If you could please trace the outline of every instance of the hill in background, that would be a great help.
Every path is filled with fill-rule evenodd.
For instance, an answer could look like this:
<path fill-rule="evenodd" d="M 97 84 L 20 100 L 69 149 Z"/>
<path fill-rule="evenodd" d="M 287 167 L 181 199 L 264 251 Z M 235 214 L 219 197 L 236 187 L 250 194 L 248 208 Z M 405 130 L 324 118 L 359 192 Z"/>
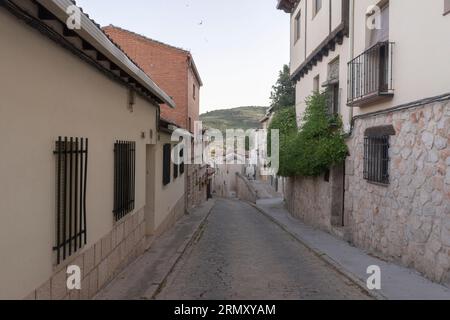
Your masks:
<path fill-rule="evenodd" d="M 223 133 L 227 129 L 258 129 L 262 126 L 259 121 L 264 117 L 268 108 L 266 107 L 251 106 L 247 107 L 241 107 L 230 109 L 214 110 L 200 115 L 200 119 L 203 123 L 203 128 L 212 128 L 221 130 Z"/>

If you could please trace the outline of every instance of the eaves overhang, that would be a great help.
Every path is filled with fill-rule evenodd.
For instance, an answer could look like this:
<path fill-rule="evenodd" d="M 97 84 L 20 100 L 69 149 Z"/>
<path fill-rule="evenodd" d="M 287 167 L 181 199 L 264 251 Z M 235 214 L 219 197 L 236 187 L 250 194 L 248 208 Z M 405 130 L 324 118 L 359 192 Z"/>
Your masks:
<path fill-rule="evenodd" d="M 152 94 L 159 103 L 164 103 L 170 107 L 175 108 L 175 103 L 172 98 L 167 95 L 162 89 L 158 87 L 150 77 L 143 71 L 117 46 L 112 42 L 96 23 L 93 22 L 85 13 L 81 12 L 81 24 L 79 29 L 71 30 L 91 46 L 133 79 Z M 76 3 L 71 0 L 37 0 L 35 1 L 50 12 L 59 20 L 65 22 L 70 17 L 66 10 Z"/>
<path fill-rule="evenodd" d="M 277 9 L 285 11 L 287 13 L 292 13 L 293 10 L 297 5 L 300 0 L 278 0 Z"/>
<path fill-rule="evenodd" d="M 311 71 L 313 68 L 315 66 L 323 60 L 323 58 L 328 56 L 330 52 L 335 51 L 337 45 L 342 45 L 345 37 L 348 37 L 348 25 L 343 22 L 331 33 L 327 37 L 307 58 L 304 62 L 291 73 L 291 81 L 298 81 Z"/>

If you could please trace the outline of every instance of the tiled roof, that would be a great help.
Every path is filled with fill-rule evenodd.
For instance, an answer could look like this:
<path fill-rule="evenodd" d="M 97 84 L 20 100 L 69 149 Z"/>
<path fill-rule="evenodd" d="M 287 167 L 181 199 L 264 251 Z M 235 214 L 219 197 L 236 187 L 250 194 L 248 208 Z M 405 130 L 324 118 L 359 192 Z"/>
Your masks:
<path fill-rule="evenodd" d="M 179 51 L 185 54 L 190 60 L 192 64 L 192 68 L 199 83 L 202 87 L 203 84 L 198 70 L 192 55 L 190 51 L 169 44 L 150 38 L 146 36 L 126 29 L 110 24 L 109 26 L 103 27 L 102 31 L 105 32 L 105 29 L 111 28 L 112 29 L 118 30 L 129 34 L 136 37 L 143 39 L 143 40 L 153 42 L 165 47 Z"/>

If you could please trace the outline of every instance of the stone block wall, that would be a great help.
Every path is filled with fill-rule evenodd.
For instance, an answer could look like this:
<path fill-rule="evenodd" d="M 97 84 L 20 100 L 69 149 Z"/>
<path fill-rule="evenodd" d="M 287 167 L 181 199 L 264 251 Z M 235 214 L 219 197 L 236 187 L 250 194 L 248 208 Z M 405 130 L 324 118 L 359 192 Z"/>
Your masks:
<path fill-rule="evenodd" d="M 287 179 L 286 184 L 285 197 L 288 210 L 293 216 L 310 225 L 329 231 L 331 228 L 331 183 L 325 181 L 323 176 L 312 178 L 300 177 L 292 177 Z"/>
<path fill-rule="evenodd" d="M 258 199 L 256 191 L 251 185 L 247 179 L 242 175 L 238 173 L 237 175 L 236 173 L 236 185 L 237 195 L 238 199 L 246 201 L 253 203 L 256 203 L 257 199 Z"/>
<path fill-rule="evenodd" d="M 187 196 L 187 208 L 191 208 L 196 207 L 207 201 L 207 167 L 203 165 L 190 164 L 186 166 L 187 172 L 187 180 L 186 184 Z"/>
<path fill-rule="evenodd" d="M 114 225 L 113 230 L 99 241 L 90 247 L 85 249 L 79 254 L 71 257 L 60 265 L 56 267 L 53 276 L 46 282 L 27 296 L 26 299 L 31 300 L 59 300 L 63 299 L 80 300 L 85 300 L 90 299 L 101 289 L 105 286 L 127 266 L 145 251 L 145 234 L 146 228 L 144 218 L 144 208 L 135 213 L 126 216 Z M 67 275 L 66 270 L 69 265 L 76 265 L 80 267 L 82 274 L 81 290 L 72 290 L 70 292 L 67 288 Z"/>
<path fill-rule="evenodd" d="M 355 120 L 354 132 L 348 143 L 351 156 L 347 159 L 346 172 L 345 214 L 349 220 L 350 236 L 355 245 L 393 261 L 401 262 L 405 266 L 415 268 L 435 282 L 450 283 L 450 104 L 447 100 L 363 118 Z M 395 135 L 390 137 L 390 163 L 389 167 L 390 185 L 384 186 L 368 183 L 363 177 L 364 133 L 366 129 L 389 124 L 395 128 Z"/>

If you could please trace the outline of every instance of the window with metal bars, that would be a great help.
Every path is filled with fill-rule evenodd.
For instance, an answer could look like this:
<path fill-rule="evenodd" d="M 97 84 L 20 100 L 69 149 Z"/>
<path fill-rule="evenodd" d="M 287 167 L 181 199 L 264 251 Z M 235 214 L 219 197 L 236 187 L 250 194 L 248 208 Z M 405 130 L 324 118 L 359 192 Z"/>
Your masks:
<path fill-rule="evenodd" d="M 163 185 L 167 185 L 170 183 L 171 179 L 171 168 L 170 170 L 171 164 L 171 144 L 165 144 L 163 147 Z"/>
<path fill-rule="evenodd" d="M 180 152 L 180 159 L 182 159 L 182 161 L 180 165 L 179 164 L 179 168 L 180 176 L 184 174 L 185 169 L 184 156 L 184 149 L 181 149 Z"/>
<path fill-rule="evenodd" d="M 129 213 L 135 209 L 135 181 L 136 143 L 131 141 L 117 141 L 114 145 L 114 208 L 113 213 L 117 222 Z"/>
<path fill-rule="evenodd" d="M 59 137 L 56 143 L 56 147 L 54 153 L 56 157 L 56 246 L 53 248 L 56 253 L 57 265 L 81 249 L 87 242 L 86 215 L 86 198 L 87 176 L 88 154 L 88 139 L 82 138 L 66 138 Z"/>
<path fill-rule="evenodd" d="M 383 184 L 389 184 L 389 135 L 383 135 L 381 136 L 365 136 L 364 141 L 364 179 L 365 179 L 371 182 Z"/>
<path fill-rule="evenodd" d="M 177 179 L 179 174 L 179 165 L 175 164 L 174 165 L 173 167 L 174 171 L 174 179 Z"/>

